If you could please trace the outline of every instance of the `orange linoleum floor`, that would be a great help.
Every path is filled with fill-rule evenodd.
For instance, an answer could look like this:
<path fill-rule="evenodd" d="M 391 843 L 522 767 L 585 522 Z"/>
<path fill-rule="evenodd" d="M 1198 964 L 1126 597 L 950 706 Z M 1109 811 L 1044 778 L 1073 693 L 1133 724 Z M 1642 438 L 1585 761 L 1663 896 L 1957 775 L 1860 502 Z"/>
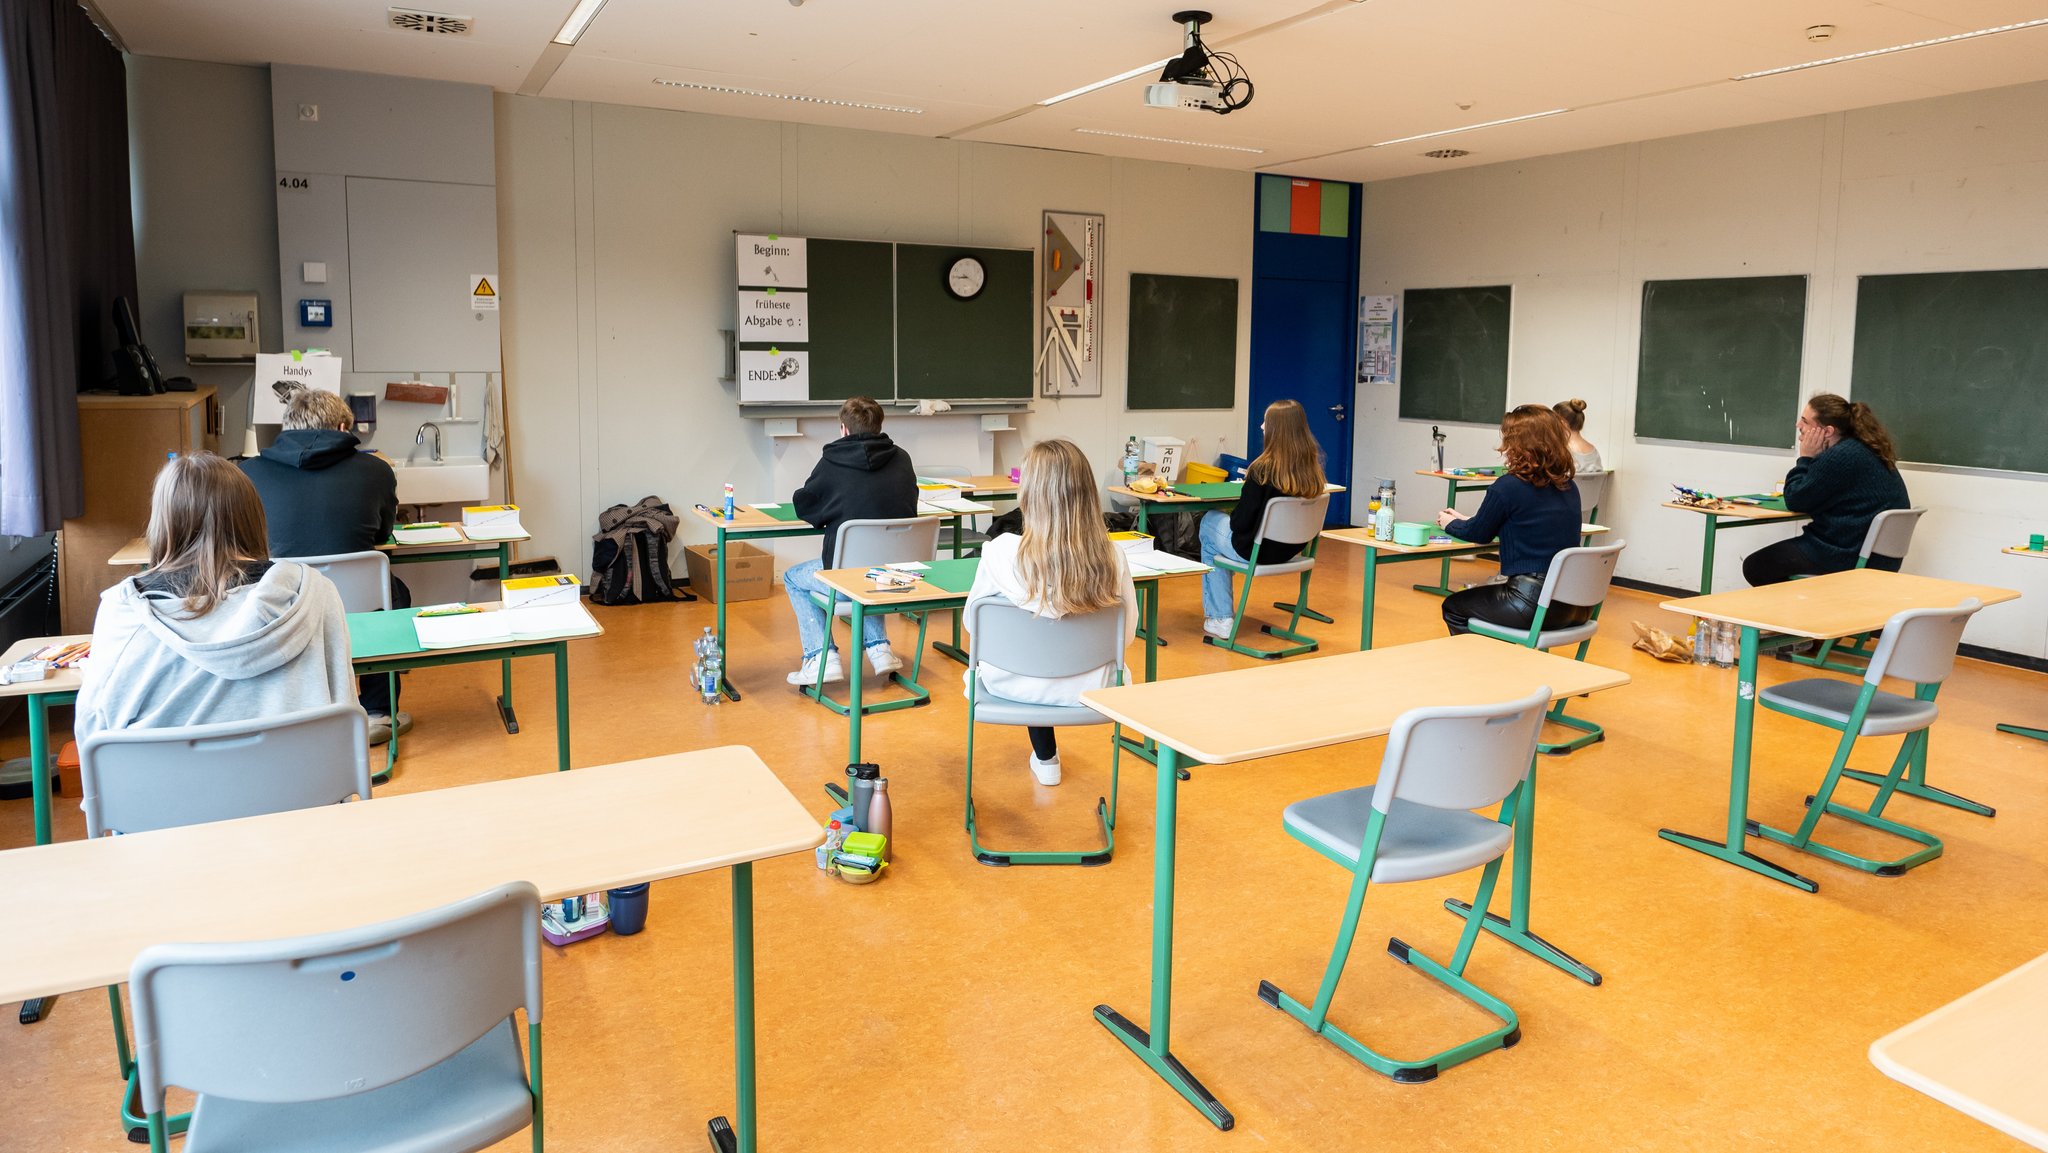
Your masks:
<path fill-rule="evenodd" d="M 1519 1011 L 1523 1040 L 1420 1085 L 1398 1085 L 1365 1070 L 1255 997 L 1260 979 L 1312 994 L 1336 929 L 1349 876 L 1284 835 L 1279 813 L 1287 802 L 1373 779 L 1381 741 L 1217 769 L 1197 768 L 1180 790 L 1174 1051 L 1237 1116 L 1235 1131 L 1217 1132 L 1092 1020 L 1099 1002 L 1147 1019 L 1155 787 L 1150 766 L 1126 760 L 1115 860 L 1105 868 L 986 868 L 970 858 L 961 826 L 965 715 L 956 663 L 927 654 L 932 705 L 869 718 L 865 752 L 890 778 L 898 831 L 895 864 L 882 883 L 857 889 L 818 873 L 807 854 L 756 865 L 761 1150 L 1127 1150 L 2014 1150 L 2018 1143 L 1881 1075 L 1865 1057 L 1869 1042 L 2048 949 L 2048 746 L 1994 732 L 1998 720 L 2048 724 L 2048 678 L 1966 659 L 1942 694 L 1929 779 L 1998 806 L 1991 820 L 1901 797 L 1890 812 L 1944 838 L 1946 856 L 1900 879 L 1872 878 L 1773 846 L 1765 853 L 1821 881 L 1819 894 L 1803 894 L 1657 839 L 1660 825 L 1719 838 L 1725 815 L 1734 672 L 1658 663 L 1628 647 L 1634 619 L 1682 630 L 1652 595 L 1615 590 L 1590 657 L 1636 679 L 1572 709 L 1607 726 L 1607 741 L 1540 765 L 1532 928 L 1605 974 L 1597 988 L 1483 937 L 1467 974 Z M 558 1152 L 702 1149 L 704 1119 L 733 1109 L 728 885 L 717 873 L 657 884 L 648 931 L 550 951 L 545 969 L 548 1144 Z M 847 724 L 782 684 L 796 660 L 794 624 L 779 595 L 733 606 L 728 664 L 745 700 L 705 708 L 685 684 L 692 640 L 713 617 L 710 602 L 596 610 L 608 633 L 571 649 L 574 762 L 583 766 L 734 742 L 751 745 L 822 819 L 821 783 L 843 772 Z M 86 1152 L 132 1149 L 114 1122 L 120 1096 L 102 995 L 69 994 L 32 1028 L 0 1017 L 0 1150 Z M 1332 1019 L 1385 1052 L 1418 1056 L 1484 1030 L 1489 1019 L 1384 953 L 1390 935 L 1446 958 L 1459 928 L 1440 901 L 1472 894 L 1477 874 L 1373 890 Z M 552 677 L 536 659 L 516 670 L 522 734 L 506 736 L 489 705 L 497 669 L 467 665 L 407 674 L 404 703 L 417 719 L 390 793 L 553 771 Z M 984 729 L 976 796 L 985 839 L 1003 845 L 1087 844 L 1095 798 L 1108 790 L 1107 729 L 1063 735 L 1066 783 L 1051 790 L 1030 783 L 1022 731 Z M 1832 734 L 1759 710 L 1753 815 L 1793 823 L 1832 750 Z M 1161 676 L 1187 676 L 1251 663 L 1200 643 L 1196 581 L 1166 591 Z M 1359 596 L 1356 552 L 1329 547 L 1311 597 L 1337 624 L 1307 626 L 1331 653 L 1356 647 Z M 1408 589 L 1428 565 L 1382 570 L 1376 640 L 1383 646 L 1441 635 L 1436 600 Z M 29 803 L 0 803 L 0 847 L 30 843 Z M 58 799 L 57 836 L 83 834 L 74 800 Z M 25 721 L 0 729 L 0 752 L 26 753 Z M 1873 740 L 1854 763 L 1884 769 L 1894 742 Z M 1255 605 L 1292 595 L 1291 577 L 1260 585 Z M 1483 580 L 1489 568 L 1459 562 L 1453 581 Z M 1804 671 L 1767 661 L 1766 684 Z M 1288 716 L 1245 716 L 1245 725 L 1287 725 Z M 17 912 L 35 908 L 34 894 L 6 894 Z"/>

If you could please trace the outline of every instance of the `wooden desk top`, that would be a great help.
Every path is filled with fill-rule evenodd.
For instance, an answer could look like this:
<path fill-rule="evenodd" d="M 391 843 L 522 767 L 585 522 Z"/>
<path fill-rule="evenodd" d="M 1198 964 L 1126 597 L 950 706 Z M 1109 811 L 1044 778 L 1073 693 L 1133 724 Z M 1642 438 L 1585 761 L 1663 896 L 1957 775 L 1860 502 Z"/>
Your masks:
<path fill-rule="evenodd" d="M 465 535 L 463 541 L 435 544 L 402 545 L 391 542 L 385 542 L 374 546 L 377 550 L 389 553 L 403 554 L 421 551 L 450 549 L 465 544 L 475 546 L 474 551 L 482 553 L 495 548 L 502 543 L 516 543 L 531 540 L 530 534 L 511 538 L 484 540 L 472 540 Z M 109 557 L 107 562 L 110 566 L 141 567 L 148 565 L 149 555 L 146 537 L 136 536 Z M 462 532 L 461 526 L 451 524 L 450 527 Z"/>
<path fill-rule="evenodd" d="M 1675 502 L 1663 502 L 1662 507 L 1706 515 L 1710 514 L 1719 517 L 1752 520 L 1790 520 L 1807 519 L 1809 514 L 1771 509 L 1753 505 L 1732 504 L 1719 508 L 1711 508 Z"/>
<path fill-rule="evenodd" d="M 1123 485 L 1108 486 L 1108 492 L 1142 502 L 1168 504 L 1177 503 L 1193 503 L 1217 499 L 1184 495 L 1176 492 L 1155 492 L 1149 493 L 1137 492 Z"/>
<path fill-rule="evenodd" d="M 508 881 L 529 880 L 547 900 L 804 851 L 822 841 L 821 827 L 750 748 L 729 746 L 630 762 L 555 772 L 237 820 L 0 852 L 0 892 L 31 896 L 35 907 L 60 911 L 0 949 L 0 999 L 10 1002 L 124 981 L 137 952 L 152 944 L 179 941 L 239 941 L 316 933 L 381 921 L 439 906 Z"/>
<path fill-rule="evenodd" d="M 1869 1060 L 1886 1075 L 2039 1149 L 2048 1149 L 2048 1093 L 2044 1093 L 2037 1051 L 2039 1039 L 2048 1029 L 2048 953 L 1892 1033 L 1870 1045 Z"/>
<path fill-rule="evenodd" d="M 759 530 L 771 530 L 778 529 L 791 532 L 814 532 L 819 531 L 807 522 L 800 520 L 782 521 L 748 504 L 736 504 L 733 519 L 728 522 L 714 510 L 703 507 L 692 507 L 691 512 L 706 523 L 730 529 Z"/>
<path fill-rule="evenodd" d="M 1759 587 L 1665 601 L 1661 607 L 1684 615 L 1754 627 L 1765 631 L 1819 639 L 1830 639 L 1881 630 L 1893 614 L 1910 609 L 1950 607 L 1971 596 L 1988 605 L 2019 598 L 2016 590 L 1870 569 L 1858 569 Z"/>
<path fill-rule="evenodd" d="M 1555 699 L 1618 687 L 1631 681 L 1626 673 L 1468 634 L 1415 643 L 1232 671 L 1084 692 L 1082 700 L 1103 714 L 1208 764 L 1232 763 L 1385 735 L 1402 713 L 1416 707 L 1481 703 L 1513 699 L 1548 683 Z"/>
<path fill-rule="evenodd" d="M 977 495 L 996 495 L 1019 492 L 1021 485 L 1005 475 L 978 475 L 963 477 L 932 477 L 927 479 L 944 482 L 951 486 L 966 486 L 960 489 L 964 494 Z"/>
<path fill-rule="evenodd" d="M 1345 528 L 1324 530 L 1319 536 L 1349 544 L 1358 545 L 1380 552 L 1406 555 L 1459 552 L 1469 550 L 1498 548 L 1498 541 L 1476 543 L 1457 540 L 1414 546 L 1402 545 L 1392 541 L 1367 536 L 1363 525 Z M 1582 524 L 1580 532 L 1582 536 L 1607 534 L 1610 530 L 1604 525 Z"/>
<path fill-rule="evenodd" d="M 78 691 L 81 683 L 81 670 L 76 667 L 52 670 L 51 676 L 43 680 L 0 685 L 0 699 Z M 66 645 L 91 639 L 91 634 L 77 634 L 63 636 L 26 638 L 9 647 L 0 657 L 0 666 L 11 665 L 26 658 L 31 653 L 47 645 Z"/>
<path fill-rule="evenodd" d="M 950 599 L 966 601 L 967 591 L 950 591 L 921 578 L 912 585 L 879 589 L 866 578 L 867 567 L 819 571 L 814 578 L 818 583 L 838 591 L 841 596 L 867 607 L 886 606 L 899 603 L 911 603 Z"/>
<path fill-rule="evenodd" d="M 1478 485 L 1491 484 L 1505 474 L 1485 475 L 1458 474 L 1443 470 L 1417 469 L 1415 475 Z"/>
<path fill-rule="evenodd" d="M 604 635 L 605 629 L 588 610 L 588 605 L 578 602 L 591 626 L 589 631 L 560 636 L 495 640 L 473 645 L 428 648 L 420 645 L 413 621 L 420 609 L 433 606 L 417 606 L 411 609 L 347 613 L 347 621 L 353 660 L 361 662 L 427 654 L 448 655 L 497 651 L 531 644 L 590 639 Z M 501 602 L 468 602 L 474 607 L 487 612 L 503 611 Z"/>
<path fill-rule="evenodd" d="M 2040 559 L 2048 557 L 2048 550 L 2037 551 L 2021 546 L 2004 548 L 2003 553 Z"/>

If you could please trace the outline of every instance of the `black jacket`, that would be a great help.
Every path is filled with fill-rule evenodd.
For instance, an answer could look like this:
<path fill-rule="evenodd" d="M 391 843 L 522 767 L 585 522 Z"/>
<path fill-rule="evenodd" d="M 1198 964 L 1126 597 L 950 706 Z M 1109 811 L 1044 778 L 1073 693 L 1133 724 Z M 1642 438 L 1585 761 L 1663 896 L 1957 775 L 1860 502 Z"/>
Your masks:
<path fill-rule="evenodd" d="M 242 461 L 241 466 L 257 489 L 265 511 L 271 556 L 293 558 L 366 551 L 389 539 L 398 506 L 395 474 L 389 463 L 360 450 L 355 434 L 332 429 L 286 430 L 256 458 Z"/>
<path fill-rule="evenodd" d="M 884 433 L 851 434 L 826 444 L 820 461 L 804 485 L 793 494 L 792 501 L 797 517 L 824 531 L 823 568 L 832 569 L 838 528 L 843 521 L 863 519 L 898 519 L 916 515 L 918 502 L 916 479 L 911 459 Z"/>
<path fill-rule="evenodd" d="M 1802 547 L 1816 561 L 1831 571 L 1853 566 L 1872 522 L 1879 512 L 1910 507 L 1910 500 L 1902 478 L 1896 469 L 1887 467 L 1877 454 L 1857 439 L 1844 438 L 1815 456 L 1800 458 L 1785 479 L 1784 500 L 1789 511 L 1808 513 L 1812 517 L 1799 539 Z M 1872 565 L 1896 570 L 1897 562 L 1873 557 Z"/>

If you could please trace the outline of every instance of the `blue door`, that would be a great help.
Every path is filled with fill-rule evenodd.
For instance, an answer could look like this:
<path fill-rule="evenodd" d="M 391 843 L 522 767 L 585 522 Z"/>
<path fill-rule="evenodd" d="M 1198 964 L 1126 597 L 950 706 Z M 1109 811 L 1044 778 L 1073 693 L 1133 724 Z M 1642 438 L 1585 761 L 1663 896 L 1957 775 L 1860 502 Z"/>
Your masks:
<path fill-rule="evenodd" d="M 1311 430 L 1325 455 L 1324 468 L 1329 481 L 1350 488 L 1352 448 L 1351 413 L 1355 383 L 1352 357 L 1351 299 L 1328 282 L 1255 277 L 1252 308 L 1252 357 L 1248 444 L 1254 457 L 1260 450 L 1259 422 L 1266 407 L 1275 400 L 1294 399 L 1303 404 Z M 1349 491 L 1332 495 L 1327 523 L 1349 525 Z"/>

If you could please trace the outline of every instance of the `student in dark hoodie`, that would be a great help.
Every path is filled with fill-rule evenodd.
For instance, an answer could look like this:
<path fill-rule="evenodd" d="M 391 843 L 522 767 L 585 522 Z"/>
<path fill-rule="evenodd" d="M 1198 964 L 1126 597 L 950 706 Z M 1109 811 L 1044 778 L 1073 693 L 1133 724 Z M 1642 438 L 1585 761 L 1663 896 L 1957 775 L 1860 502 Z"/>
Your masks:
<path fill-rule="evenodd" d="M 884 411 L 871 397 L 848 398 L 839 409 L 841 437 L 825 445 L 821 460 L 791 499 L 797 516 L 825 533 L 821 559 L 804 562 L 786 570 L 783 581 L 798 623 L 803 650 L 802 667 L 787 676 L 788 683 L 803 686 L 844 680 L 840 657 L 831 647 L 826 614 L 811 598 L 812 591 L 823 591 L 812 579 L 819 570 L 833 568 L 837 529 L 845 520 L 898 519 L 917 514 L 916 478 L 910 457 L 881 432 Z M 889 644 L 881 615 L 866 618 L 863 649 L 877 675 L 886 675 L 903 667 Z"/>
<path fill-rule="evenodd" d="M 312 557 L 367 551 L 390 538 L 398 506 L 395 473 L 387 461 L 361 450 L 350 407 L 339 395 L 317 390 L 297 392 L 285 410 L 283 432 L 257 458 L 244 460 L 241 466 L 259 493 L 268 524 L 269 555 L 277 557 Z M 395 712 L 388 674 L 361 678 L 359 701 L 370 718 L 370 744 L 381 744 L 412 728 L 409 714 Z M 410 607 L 409 589 L 395 577 L 391 581 L 394 608 Z"/>

